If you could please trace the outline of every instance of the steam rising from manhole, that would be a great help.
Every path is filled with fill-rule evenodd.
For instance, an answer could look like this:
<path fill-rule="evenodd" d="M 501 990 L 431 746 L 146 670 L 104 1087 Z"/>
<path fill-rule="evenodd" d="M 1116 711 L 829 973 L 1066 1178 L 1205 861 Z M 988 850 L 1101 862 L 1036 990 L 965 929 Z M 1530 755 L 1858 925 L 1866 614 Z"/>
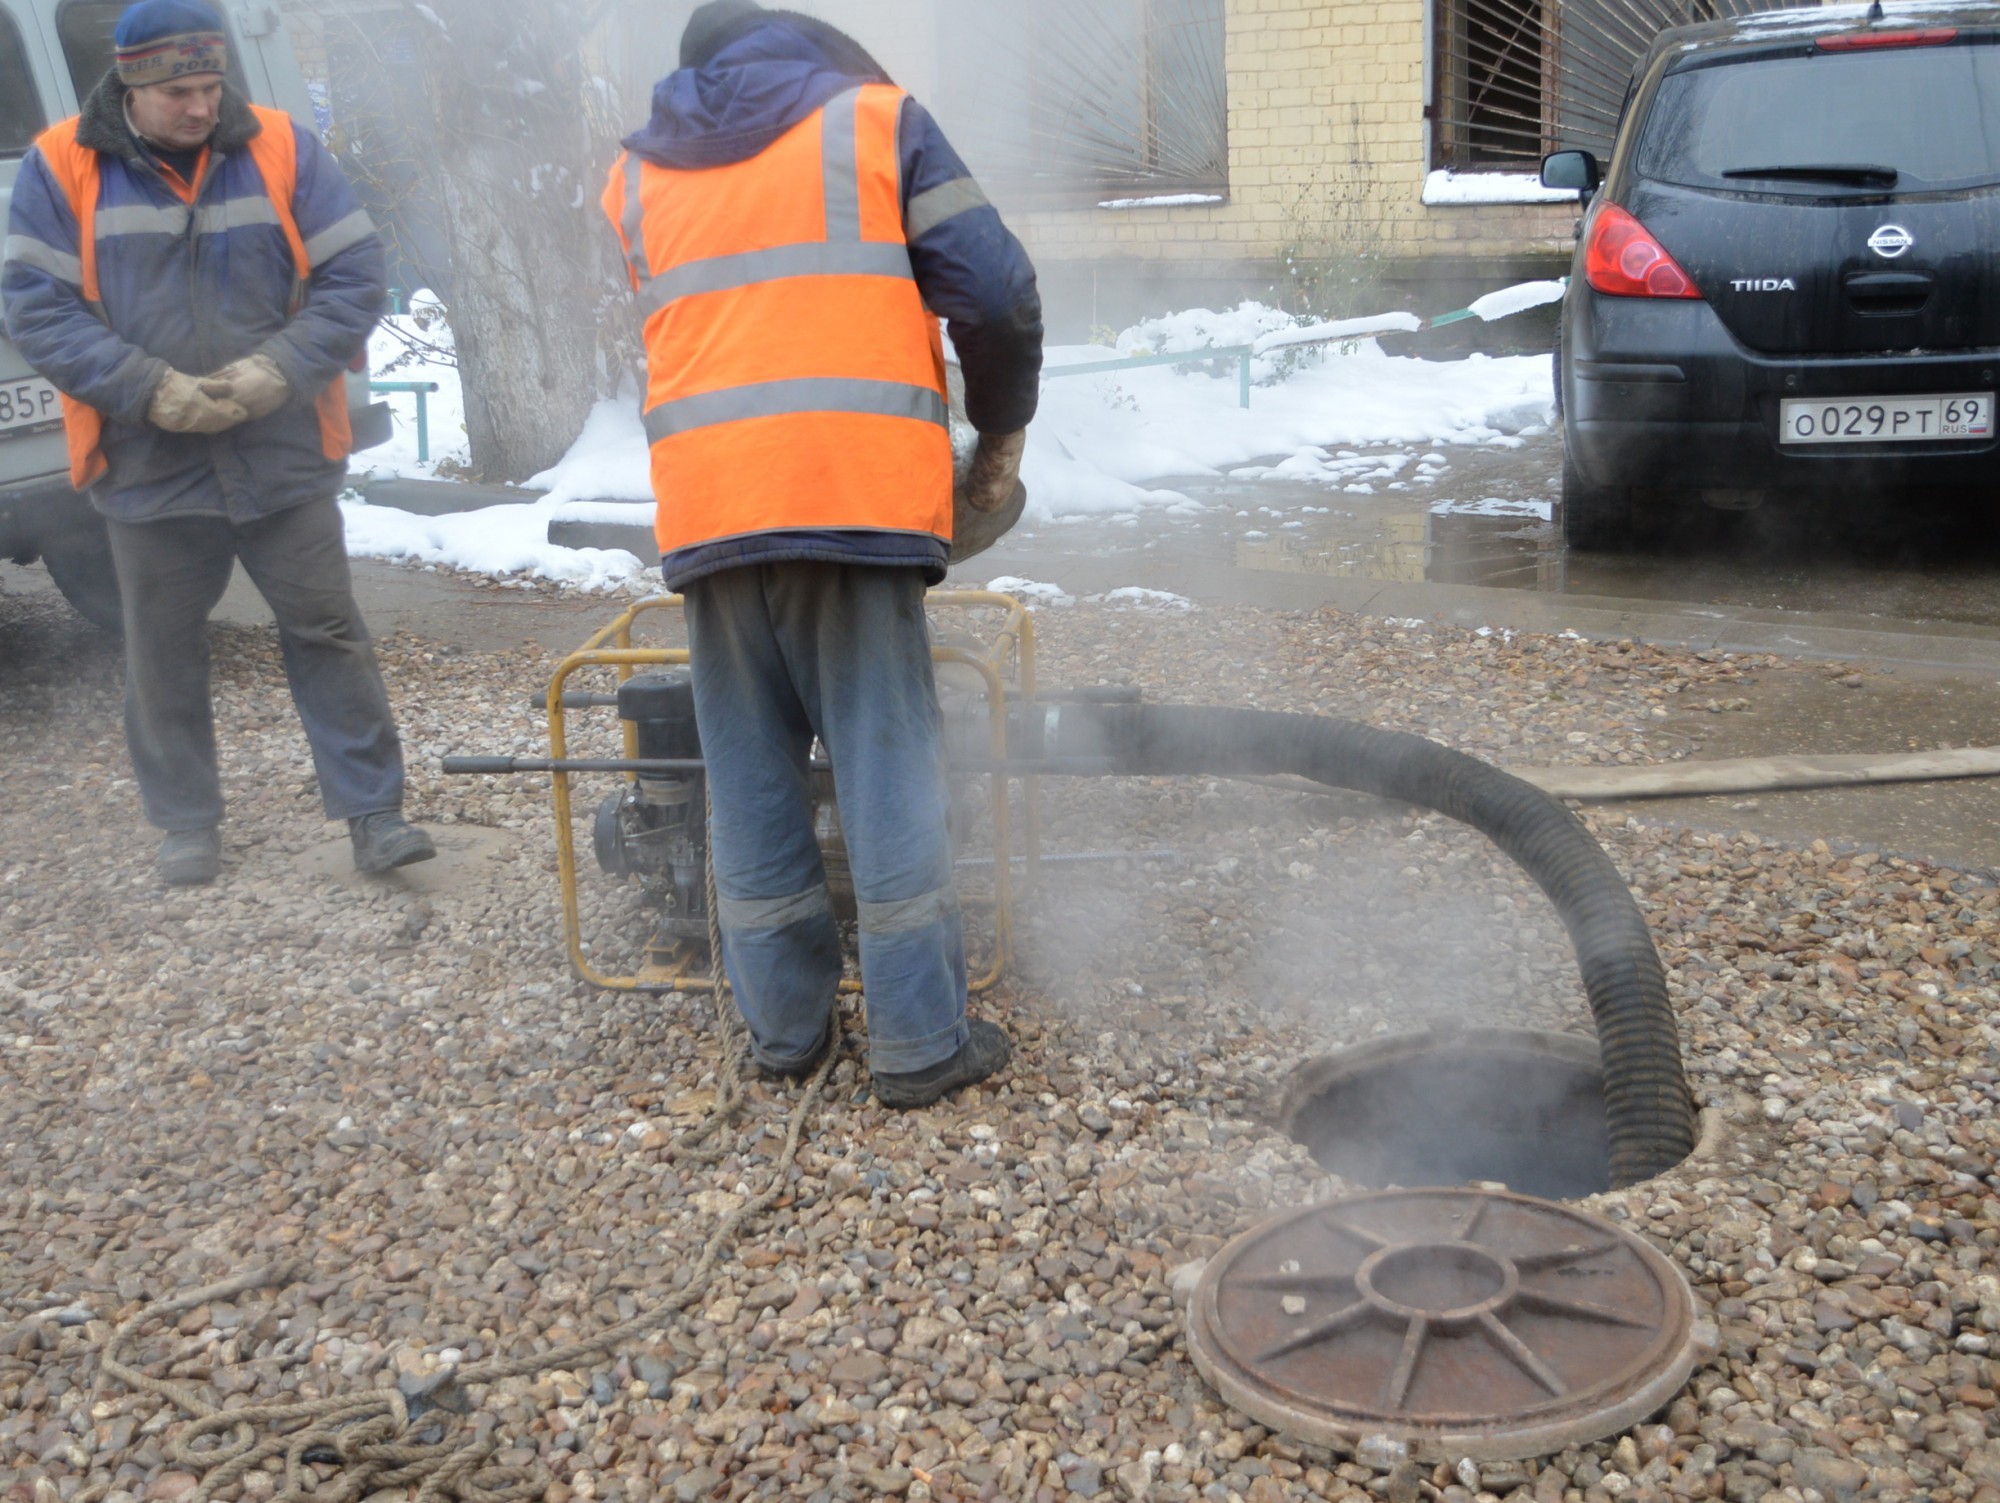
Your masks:
<path fill-rule="evenodd" d="M 1328 1171 L 1358 1185 L 1419 1187 L 1498 1183 L 1517 1191 L 1551 1199 L 1571 1199 L 1610 1189 L 1609 1143 L 1601 1068 L 1595 1041 L 1575 1035 L 1524 1029 L 1480 1029 L 1393 1036 L 1310 1061 L 1295 1073 L 1286 1091 L 1282 1117 L 1287 1131 Z"/>

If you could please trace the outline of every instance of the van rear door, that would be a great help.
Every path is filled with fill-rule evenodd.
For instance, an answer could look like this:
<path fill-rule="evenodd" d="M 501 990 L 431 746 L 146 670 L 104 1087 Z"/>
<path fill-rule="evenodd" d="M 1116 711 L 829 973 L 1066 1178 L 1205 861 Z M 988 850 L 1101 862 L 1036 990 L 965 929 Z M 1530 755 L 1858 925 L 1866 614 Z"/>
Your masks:
<path fill-rule="evenodd" d="M 41 130 L 59 115 L 59 101 L 52 86 L 55 76 L 51 54 L 32 10 L 7 0 L 0 0 L 0 224 L 3 228 L 20 162 Z M 13 345 L 0 334 L 0 488 L 67 470 L 67 458 L 53 386 L 35 375 Z M 0 546 L 12 551 L 11 526 L 0 516 Z"/>

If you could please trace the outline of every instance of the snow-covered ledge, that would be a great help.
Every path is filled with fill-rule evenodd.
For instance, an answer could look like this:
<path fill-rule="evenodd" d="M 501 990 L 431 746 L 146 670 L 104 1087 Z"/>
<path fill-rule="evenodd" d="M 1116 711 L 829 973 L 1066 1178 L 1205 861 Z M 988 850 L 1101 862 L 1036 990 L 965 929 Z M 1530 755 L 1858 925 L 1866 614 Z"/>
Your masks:
<path fill-rule="evenodd" d="M 1098 202 L 1096 207 L 1105 210 L 1119 210 L 1205 206 L 1217 206 L 1228 202 L 1226 195 L 1213 193 L 1184 193 L 1112 199 Z"/>
<path fill-rule="evenodd" d="M 1440 169 L 1429 172 L 1424 182 L 1421 202 L 1427 206 L 1498 204 L 1575 203 L 1579 197 L 1575 190 L 1545 188 L 1534 174 L 1485 172 L 1463 173 Z"/>

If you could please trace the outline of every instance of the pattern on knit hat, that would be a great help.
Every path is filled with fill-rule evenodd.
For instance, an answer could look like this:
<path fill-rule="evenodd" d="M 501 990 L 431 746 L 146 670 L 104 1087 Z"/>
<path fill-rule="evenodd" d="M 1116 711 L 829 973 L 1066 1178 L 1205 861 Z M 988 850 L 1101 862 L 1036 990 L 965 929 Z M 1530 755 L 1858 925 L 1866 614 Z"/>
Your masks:
<path fill-rule="evenodd" d="M 113 35 L 119 79 L 129 87 L 139 87 L 200 74 L 221 74 L 227 69 L 226 37 L 220 15 L 202 0 L 139 0 L 123 12 Z"/>

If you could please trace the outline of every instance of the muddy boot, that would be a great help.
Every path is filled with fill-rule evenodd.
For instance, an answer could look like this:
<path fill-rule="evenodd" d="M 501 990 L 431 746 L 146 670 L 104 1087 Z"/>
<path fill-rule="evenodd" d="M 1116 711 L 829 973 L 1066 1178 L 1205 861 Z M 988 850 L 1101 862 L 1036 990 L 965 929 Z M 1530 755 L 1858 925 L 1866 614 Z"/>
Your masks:
<path fill-rule="evenodd" d="M 1004 1032 L 997 1025 L 981 1019 L 970 1022 L 969 1037 L 954 1055 L 937 1064 L 918 1071 L 893 1073 L 875 1072 L 872 1077 L 874 1094 L 883 1106 L 899 1109 L 926 1106 L 959 1087 L 986 1079 L 1007 1065 L 1011 1057 L 1011 1046 Z"/>
<path fill-rule="evenodd" d="M 426 832 L 407 823 L 399 811 L 385 811 L 349 819 L 355 866 L 360 872 L 373 874 L 434 858 L 435 846 Z"/>
<path fill-rule="evenodd" d="M 215 880 L 220 871 L 222 846 L 218 827 L 168 832 L 161 845 L 156 860 L 158 874 L 163 884 L 177 886 L 205 885 Z"/>

